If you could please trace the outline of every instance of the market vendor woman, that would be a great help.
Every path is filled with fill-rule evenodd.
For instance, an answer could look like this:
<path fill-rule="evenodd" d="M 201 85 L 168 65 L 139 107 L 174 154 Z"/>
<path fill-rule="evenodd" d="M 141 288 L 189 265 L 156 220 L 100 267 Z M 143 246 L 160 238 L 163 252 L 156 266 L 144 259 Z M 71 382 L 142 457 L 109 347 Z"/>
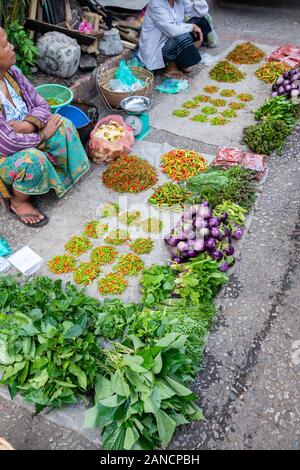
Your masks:
<path fill-rule="evenodd" d="M 16 58 L 13 47 L 8 41 L 5 31 L 0 27 L 0 194 L 9 213 L 24 224 L 33 227 L 38 227 L 44 225 L 48 222 L 48 218 L 32 205 L 29 197 L 48 193 L 50 189 L 54 189 L 58 197 L 62 197 L 71 187 L 89 168 L 89 162 L 76 130 L 71 122 L 57 115 L 51 115 L 47 102 L 37 93 L 35 89 L 20 71 L 14 66 Z"/>
<path fill-rule="evenodd" d="M 198 48 L 201 44 L 213 46 L 212 40 L 212 27 L 207 18 L 208 10 L 208 3 L 204 0 L 150 0 L 146 13 L 141 35 L 140 42 L 139 58 L 149 70 L 154 70 L 166 68 L 166 75 L 170 77 L 179 78 L 183 77 L 183 72 L 189 72 L 193 66 L 200 62 L 201 58 Z M 186 23 L 185 18 L 190 18 Z"/>

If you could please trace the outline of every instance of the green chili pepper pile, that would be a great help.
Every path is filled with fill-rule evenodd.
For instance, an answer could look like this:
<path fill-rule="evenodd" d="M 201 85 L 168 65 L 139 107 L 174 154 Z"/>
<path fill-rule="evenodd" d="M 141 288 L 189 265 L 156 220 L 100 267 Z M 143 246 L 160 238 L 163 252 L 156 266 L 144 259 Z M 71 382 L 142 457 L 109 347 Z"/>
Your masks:
<path fill-rule="evenodd" d="M 104 218 L 108 218 L 116 216 L 119 214 L 120 208 L 118 203 L 107 203 L 101 208 L 100 212 L 100 216 Z"/>
<path fill-rule="evenodd" d="M 215 80 L 221 82 L 228 82 L 235 83 L 243 80 L 246 76 L 247 75 L 242 72 L 235 66 L 231 64 L 227 61 L 226 60 L 218 63 L 210 72 L 210 77 Z"/>
<path fill-rule="evenodd" d="M 168 182 L 157 188 L 153 195 L 148 200 L 149 204 L 157 205 L 159 207 L 171 207 L 177 205 L 183 206 L 184 202 L 185 202 L 187 197 L 186 190 L 175 184 Z"/>
<path fill-rule="evenodd" d="M 159 233 L 162 231 L 163 227 L 163 222 L 156 218 L 150 218 L 142 222 L 141 226 L 144 231 L 148 233 Z"/>
<path fill-rule="evenodd" d="M 123 245 L 127 243 L 130 239 L 130 236 L 127 230 L 116 229 L 108 234 L 109 235 L 105 238 L 105 242 L 111 245 Z"/>
<path fill-rule="evenodd" d="M 244 109 L 246 105 L 244 103 L 232 101 L 229 105 L 230 108 L 234 110 L 239 110 Z"/>
<path fill-rule="evenodd" d="M 231 89 L 223 89 L 220 93 L 221 96 L 224 97 L 231 97 L 236 96 L 236 94 L 235 90 Z"/>
<path fill-rule="evenodd" d="M 208 115 L 212 115 L 217 113 L 218 111 L 216 107 L 212 106 L 206 106 L 201 109 L 201 110 L 203 114 Z"/>
<path fill-rule="evenodd" d="M 225 118 L 221 116 L 213 118 L 210 121 L 211 125 L 216 126 L 222 126 L 227 124 L 228 123 L 228 119 Z"/>
<path fill-rule="evenodd" d="M 204 87 L 203 91 L 207 93 L 213 94 L 218 92 L 219 91 L 219 87 L 215 86 L 207 86 L 205 87 Z"/>
<path fill-rule="evenodd" d="M 187 101 L 183 103 L 182 107 L 188 109 L 194 109 L 198 107 L 198 103 L 194 101 Z"/>
<path fill-rule="evenodd" d="M 91 221 L 85 225 L 84 231 L 83 234 L 91 238 L 98 238 L 102 236 L 108 229 L 108 224 L 103 224 L 98 221 Z"/>
<path fill-rule="evenodd" d="M 147 238 L 138 238 L 130 244 L 130 248 L 134 253 L 139 254 L 148 254 L 152 252 L 154 246 L 154 242 L 151 239 Z"/>
<path fill-rule="evenodd" d="M 222 107 L 226 106 L 227 103 L 226 100 L 222 99 L 212 99 L 211 102 L 212 105 L 218 107 Z"/>
<path fill-rule="evenodd" d="M 93 245 L 89 239 L 87 237 L 83 236 L 73 236 L 65 246 L 66 251 L 70 253 L 75 256 L 79 256 L 91 249 Z"/>
<path fill-rule="evenodd" d="M 87 262 L 83 263 L 81 263 L 79 267 L 74 271 L 74 282 L 77 284 L 86 286 L 92 283 L 94 279 L 98 276 L 101 271 L 100 268 L 93 263 Z"/>
<path fill-rule="evenodd" d="M 152 187 L 157 182 L 158 178 L 156 170 L 145 160 L 133 155 L 123 155 L 111 164 L 103 174 L 102 178 L 104 183 L 107 187 L 111 188 L 117 192 L 122 193 L 128 192 L 131 193 L 138 193 Z"/>
<path fill-rule="evenodd" d="M 202 95 L 198 95 L 194 97 L 193 100 L 198 103 L 201 102 L 209 102 L 211 101 L 211 97 L 210 96 Z"/>
<path fill-rule="evenodd" d="M 98 287 L 100 294 L 105 295 L 116 295 L 120 294 L 124 292 L 128 286 L 128 283 L 120 273 L 109 273 L 108 275 L 100 280 L 98 284 Z"/>
<path fill-rule="evenodd" d="M 266 83 L 273 83 L 287 71 L 291 69 L 289 68 L 292 68 L 283 62 L 275 61 L 271 61 L 266 63 L 265 63 L 261 68 L 256 71 L 256 75 L 258 79 L 265 82 Z"/>
<path fill-rule="evenodd" d="M 119 221 L 124 225 L 135 225 L 139 224 L 141 217 L 142 213 L 140 211 L 136 210 L 137 211 L 125 212 L 119 215 Z"/>
<path fill-rule="evenodd" d="M 237 96 L 237 97 L 239 101 L 246 102 L 252 101 L 254 99 L 253 95 L 245 93 L 243 93 Z"/>
<path fill-rule="evenodd" d="M 233 109 L 228 109 L 224 111 L 220 114 L 224 117 L 227 118 L 236 118 L 237 116 L 237 112 Z"/>
<path fill-rule="evenodd" d="M 105 246 L 99 246 L 101 247 L 97 247 L 92 251 L 91 256 L 91 261 L 96 265 L 101 265 L 112 264 L 115 260 L 118 254 L 117 249 L 116 251 L 113 247 Z"/>
<path fill-rule="evenodd" d="M 72 256 L 66 255 L 62 255 L 60 256 L 56 256 L 51 259 L 48 263 L 48 267 L 49 271 L 57 275 L 62 274 L 68 273 L 75 270 L 76 268 L 76 261 L 74 257 Z"/>
<path fill-rule="evenodd" d="M 144 268 L 144 262 L 135 254 L 127 254 L 120 257 L 117 267 L 118 272 L 119 272 L 124 276 L 129 277 L 133 276 L 137 276 L 140 271 Z"/>
<path fill-rule="evenodd" d="M 203 114 L 200 114 L 196 115 L 191 118 L 190 117 L 190 121 L 197 122 L 201 122 L 203 123 L 208 122 L 209 118 L 205 115 Z"/>
<path fill-rule="evenodd" d="M 177 110 L 173 111 L 172 115 L 176 117 L 183 118 L 188 117 L 190 115 L 190 111 L 186 110 Z"/>

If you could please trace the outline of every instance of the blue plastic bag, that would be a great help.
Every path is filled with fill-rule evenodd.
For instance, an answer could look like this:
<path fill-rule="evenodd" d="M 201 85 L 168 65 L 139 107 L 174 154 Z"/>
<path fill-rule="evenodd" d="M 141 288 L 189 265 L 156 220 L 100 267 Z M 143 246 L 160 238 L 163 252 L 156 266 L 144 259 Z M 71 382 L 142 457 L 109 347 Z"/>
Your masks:
<path fill-rule="evenodd" d="M 0 240 L 0 257 L 3 257 L 8 255 L 12 253 L 12 251 L 10 247 L 6 241 L 7 240 L 1 239 Z"/>
<path fill-rule="evenodd" d="M 155 90 L 161 92 L 159 93 L 171 94 L 175 94 L 188 91 L 190 89 L 190 85 L 187 79 L 174 79 L 168 78 L 165 80 L 159 85 L 155 88 Z"/>
<path fill-rule="evenodd" d="M 121 60 L 118 68 L 115 75 L 115 78 L 120 81 L 123 85 L 125 89 L 129 89 L 132 91 L 134 91 L 145 86 L 144 82 L 136 78 L 129 66 L 127 65 L 125 60 Z"/>

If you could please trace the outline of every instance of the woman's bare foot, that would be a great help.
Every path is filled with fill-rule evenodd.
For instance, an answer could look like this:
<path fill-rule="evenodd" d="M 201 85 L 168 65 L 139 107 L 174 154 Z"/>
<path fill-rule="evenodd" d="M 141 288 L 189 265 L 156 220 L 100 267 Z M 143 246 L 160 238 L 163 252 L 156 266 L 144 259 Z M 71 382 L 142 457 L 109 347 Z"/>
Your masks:
<path fill-rule="evenodd" d="M 19 198 L 15 197 L 14 196 L 11 200 L 11 210 L 15 212 L 18 217 L 22 219 L 26 224 L 35 224 L 40 222 L 41 221 L 46 217 L 39 213 L 39 211 L 30 203 L 28 199 L 24 201 L 19 200 Z"/>
<path fill-rule="evenodd" d="M 171 64 L 166 67 L 164 75 L 169 78 L 182 79 L 184 78 L 184 73 L 177 68 L 176 64 Z"/>
<path fill-rule="evenodd" d="M 191 73 L 193 69 L 193 67 L 189 67 L 181 70 L 185 73 Z"/>

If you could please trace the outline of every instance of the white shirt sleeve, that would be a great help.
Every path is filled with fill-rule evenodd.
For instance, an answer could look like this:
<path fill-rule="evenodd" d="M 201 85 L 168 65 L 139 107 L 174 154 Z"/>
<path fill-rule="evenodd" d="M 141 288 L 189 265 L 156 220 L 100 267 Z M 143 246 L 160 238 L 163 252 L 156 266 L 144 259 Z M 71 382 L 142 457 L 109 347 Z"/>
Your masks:
<path fill-rule="evenodd" d="M 208 14 L 209 8 L 209 7 L 206 0 L 183 0 L 184 7 L 185 11 L 185 14 L 190 17 L 196 16 L 203 17 Z"/>
<path fill-rule="evenodd" d="M 178 35 L 191 32 L 193 31 L 193 25 L 186 23 L 181 23 L 177 24 L 175 18 L 170 15 L 166 4 L 166 7 L 164 7 L 159 4 L 151 6 L 151 14 L 153 22 L 157 28 L 161 30 L 165 34 L 170 37 L 178 36 Z"/>

